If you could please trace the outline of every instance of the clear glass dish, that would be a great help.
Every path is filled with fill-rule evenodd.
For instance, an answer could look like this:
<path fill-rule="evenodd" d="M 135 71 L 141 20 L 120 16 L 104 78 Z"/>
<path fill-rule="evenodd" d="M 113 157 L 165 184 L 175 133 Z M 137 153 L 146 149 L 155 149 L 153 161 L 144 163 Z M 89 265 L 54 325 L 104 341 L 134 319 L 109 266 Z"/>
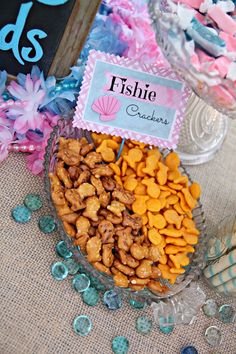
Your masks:
<path fill-rule="evenodd" d="M 51 197 L 51 189 L 50 180 L 48 176 L 48 172 L 54 172 L 59 139 L 62 136 L 66 138 L 80 138 L 84 136 L 91 140 L 89 132 L 81 129 L 73 128 L 71 119 L 61 119 L 53 131 L 47 145 L 44 164 L 45 170 L 45 176 L 44 180 L 47 197 L 50 208 L 58 226 L 58 230 L 62 239 L 65 240 L 68 247 L 74 254 L 75 260 L 80 263 L 91 276 L 99 280 L 107 289 L 111 289 L 115 288 L 117 292 L 139 299 L 144 299 L 149 302 L 155 301 L 175 295 L 185 288 L 192 280 L 197 278 L 205 267 L 204 255 L 206 251 L 207 243 L 206 231 L 204 214 L 201 203 L 193 210 L 193 216 L 197 227 L 201 232 L 196 250 L 194 254 L 192 254 L 191 262 L 187 269 L 185 274 L 178 277 L 176 283 L 172 286 L 166 284 L 170 287 L 169 291 L 164 294 L 151 292 L 150 290 L 146 289 L 136 292 L 128 288 L 115 287 L 112 277 L 98 271 L 87 261 L 86 257 L 82 254 L 78 248 L 74 246 L 70 237 L 66 234 L 61 221 L 58 217 L 53 203 Z M 191 178 L 183 166 L 181 166 L 181 172 L 188 176 L 188 177 L 191 182 Z M 162 151 L 164 155 L 168 155 L 169 151 L 166 149 Z"/>

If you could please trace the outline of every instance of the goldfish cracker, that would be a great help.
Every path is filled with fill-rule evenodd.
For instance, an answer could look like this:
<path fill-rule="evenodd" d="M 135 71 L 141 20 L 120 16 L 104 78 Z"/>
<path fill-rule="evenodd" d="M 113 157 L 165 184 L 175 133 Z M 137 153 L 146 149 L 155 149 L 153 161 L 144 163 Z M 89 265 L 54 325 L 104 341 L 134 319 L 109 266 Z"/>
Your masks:
<path fill-rule="evenodd" d="M 147 194 L 152 198 L 158 198 L 160 194 L 160 190 L 159 186 L 155 183 L 155 179 L 153 178 L 149 178 L 147 179 L 143 179 L 142 182 L 146 187 L 147 185 Z"/>
<path fill-rule="evenodd" d="M 158 232 L 156 228 L 152 228 L 148 230 L 148 238 L 152 244 L 157 245 L 159 245 L 161 243 L 162 239 L 161 235 Z"/>
<path fill-rule="evenodd" d="M 160 214 L 154 214 L 149 211 L 147 213 L 149 226 L 152 227 L 156 227 L 157 229 L 161 229 L 165 228 L 166 224 L 167 224 L 165 218 Z"/>
<path fill-rule="evenodd" d="M 161 191 L 160 192 L 159 199 L 162 198 L 168 199 L 166 198 L 171 195 L 171 192 L 170 191 L 166 191 L 161 190 L 162 187 L 161 185 L 160 188 Z"/>
<path fill-rule="evenodd" d="M 159 198 L 159 200 L 161 204 L 161 209 L 160 210 L 166 207 L 167 202 L 165 198 Z"/>
<path fill-rule="evenodd" d="M 201 194 L 201 188 L 199 184 L 195 182 L 193 182 L 191 186 L 189 188 L 191 194 L 193 198 L 197 200 L 197 198 L 198 200 Z"/>
<path fill-rule="evenodd" d="M 189 262 L 189 257 L 185 254 L 187 253 L 179 253 L 175 255 L 170 254 L 172 255 L 169 256 L 173 263 L 174 263 L 175 267 L 175 268 L 179 269 L 183 266 L 187 266 L 188 265 L 190 261 Z"/>
<path fill-rule="evenodd" d="M 140 177 L 145 177 L 145 173 L 142 171 L 145 166 L 145 162 L 144 161 L 140 161 L 142 162 L 139 162 L 137 166 L 137 170 L 136 173 L 137 171 L 137 176 Z"/>
<path fill-rule="evenodd" d="M 126 162 L 127 162 L 130 167 L 135 169 L 136 165 L 136 163 L 141 161 L 143 156 L 143 154 L 141 150 L 137 148 L 133 148 L 128 151 L 128 155 L 126 155 L 123 157 Z"/>
<path fill-rule="evenodd" d="M 169 280 L 170 284 L 174 284 L 178 275 L 179 274 L 174 274 L 170 272 L 170 269 L 168 265 L 166 264 L 159 264 L 158 267 L 161 271 L 163 279 Z"/>
<path fill-rule="evenodd" d="M 192 196 L 188 188 L 184 188 L 183 187 L 182 192 L 185 198 L 186 202 L 192 210 L 195 207 L 196 203 L 196 201 Z"/>
<path fill-rule="evenodd" d="M 121 176 L 115 175 L 114 178 L 117 183 L 121 186 L 123 186 L 123 183 L 120 177 Z"/>
<path fill-rule="evenodd" d="M 169 181 L 173 181 L 177 179 L 182 177 L 180 172 L 178 171 L 180 170 L 169 170 L 167 174 L 167 177 Z"/>
<path fill-rule="evenodd" d="M 128 165 L 126 161 L 123 160 L 121 170 L 122 177 L 123 176 L 127 175 L 126 174 L 127 169 Z"/>
<path fill-rule="evenodd" d="M 146 213 L 147 209 L 146 202 L 149 198 L 148 196 L 135 195 L 135 200 L 132 205 L 132 208 L 133 212 L 139 215 L 142 215 Z"/>
<path fill-rule="evenodd" d="M 166 236 L 175 237 L 179 237 L 183 236 L 183 232 L 180 228 L 180 230 L 178 230 L 172 227 L 170 228 L 166 228 L 159 230 L 159 233 Z"/>
<path fill-rule="evenodd" d="M 168 167 L 166 166 L 161 162 L 159 162 L 158 165 L 159 169 L 156 176 L 158 182 L 161 186 L 165 185 L 167 181 L 167 177 Z"/>
<path fill-rule="evenodd" d="M 135 173 L 133 169 L 129 167 L 128 166 L 125 174 L 127 176 L 135 176 Z"/>
<path fill-rule="evenodd" d="M 166 210 L 163 215 L 164 215 L 165 219 L 166 219 L 167 223 L 172 224 L 174 224 L 178 230 L 179 228 L 180 230 L 182 219 L 178 214 L 176 211 L 177 210 Z"/>
<path fill-rule="evenodd" d="M 183 268 L 178 269 L 173 267 L 171 268 L 170 269 L 170 273 L 175 274 L 184 274 L 185 273 L 185 269 Z"/>
<path fill-rule="evenodd" d="M 168 188 L 169 186 L 170 188 L 178 191 L 182 189 L 183 187 L 183 185 L 182 184 L 178 184 L 171 182 L 169 182 L 168 184 Z"/>
<path fill-rule="evenodd" d="M 179 215 L 185 215 L 185 210 L 184 212 L 180 205 L 181 204 L 177 203 L 173 206 L 174 208 L 177 212 Z"/>
<path fill-rule="evenodd" d="M 148 145 L 146 144 L 138 141 L 132 140 L 131 139 L 131 143 L 134 145 L 137 145 L 141 150 L 146 149 L 144 148 Z"/>
<path fill-rule="evenodd" d="M 138 183 L 137 179 L 131 176 L 127 176 L 129 177 L 125 180 L 124 184 L 124 188 L 129 191 L 134 191 L 138 184 Z"/>
<path fill-rule="evenodd" d="M 111 148 L 111 149 L 116 151 L 117 152 L 119 151 L 120 145 L 113 139 L 107 139 L 106 141 L 105 139 L 107 147 Z"/>
<path fill-rule="evenodd" d="M 166 264 L 167 264 L 167 260 L 168 260 L 167 256 L 164 252 L 163 256 L 162 254 L 159 260 L 159 263 L 163 265 Z"/>
<path fill-rule="evenodd" d="M 192 228 L 186 228 L 186 232 L 191 234 L 198 235 L 196 236 L 200 235 L 200 231 L 194 227 Z"/>
<path fill-rule="evenodd" d="M 142 216 L 142 224 L 145 225 L 148 223 L 148 218 L 146 214 L 145 214 L 143 215 Z"/>
<path fill-rule="evenodd" d="M 183 226 L 187 228 L 195 228 L 195 222 L 191 219 L 187 217 L 185 217 L 182 222 Z"/>
<path fill-rule="evenodd" d="M 93 140 L 95 144 L 95 146 L 97 146 L 102 143 L 102 141 L 110 138 L 110 135 L 106 134 L 104 134 L 92 132 L 91 135 Z"/>
<path fill-rule="evenodd" d="M 117 165 L 120 167 L 121 167 L 123 160 L 123 159 L 120 155 L 119 159 L 114 163 Z"/>
<path fill-rule="evenodd" d="M 174 184 L 181 184 L 186 186 L 187 188 L 188 184 L 188 177 L 186 176 L 181 176 L 173 180 Z"/>
<path fill-rule="evenodd" d="M 129 148 L 125 143 L 124 145 L 121 153 L 121 157 L 123 157 L 127 155 L 129 150 Z"/>
<path fill-rule="evenodd" d="M 159 212 L 161 208 L 161 202 L 157 199 L 151 198 L 146 201 L 146 206 L 149 211 L 154 212 Z"/>
<path fill-rule="evenodd" d="M 177 191 L 173 189 L 172 189 L 169 187 L 165 185 L 160 185 L 160 190 L 163 191 L 169 191 L 171 195 L 172 194 L 177 194 Z"/>
<path fill-rule="evenodd" d="M 159 150 L 157 149 L 159 148 L 154 147 L 153 148 L 147 151 L 147 155 L 148 157 L 151 156 L 155 156 L 155 157 L 158 162 L 161 158 L 161 154 Z"/>
<path fill-rule="evenodd" d="M 189 206 L 186 202 L 184 195 L 183 196 L 182 192 L 178 192 L 177 195 L 179 197 L 180 201 L 180 206 L 184 212 L 190 211 L 191 210 Z"/>
<path fill-rule="evenodd" d="M 144 185 L 140 182 L 139 181 L 134 191 L 135 194 L 140 195 L 147 195 L 147 190 L 145 185 Z"/>
<path fill-rule="evenodd" d="M 180 160 L 178 154 L 174 152 L 172 152 L 168 154 L 165 160 L 165 163 L 168 168 L 172 171 L 177 170 L 180 164 Z"/>
<path fill-rule="evenodd" d="M 194 245 L 198 243 L 198 236 L 194 234 L 191 234 L 187 232 L 183 232 L 183 237 L 186 242 L 190 245 Z"/>
<path fill-rule="evenodd" d="M 186 240 L 182 238 L 178 237 L 180 238 L 166 237 L 166 243 L 169 244 L 175 245 L 178 246 L 186 246 L 187 244 Z"/>
<path fill-rule="evenodd" d="M 179 197 L 176 195 L 170 195 L 170 196 L 166 198 L 167 205 L 173 205 L 177 203 L 178 203 Z"/>
<path fill-rule="evenodd" d="M 112 136 L 111 139 L 120 144 L 122 142 L 122 138 L 118 136 Z"/>
<path fill-rule="evenodd" d="M 110 163 L 109 166 L 115 173 L 116 175 L 121 176 L 121 171 L 119 166 L 115 163 Z"/>

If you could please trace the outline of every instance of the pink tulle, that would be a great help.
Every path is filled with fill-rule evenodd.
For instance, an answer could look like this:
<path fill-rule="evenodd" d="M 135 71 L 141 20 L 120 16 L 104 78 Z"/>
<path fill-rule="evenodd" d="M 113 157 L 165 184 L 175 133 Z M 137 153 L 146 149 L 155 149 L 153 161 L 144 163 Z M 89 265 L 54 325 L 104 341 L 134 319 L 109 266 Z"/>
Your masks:
<path fill-rule="evenodd" d="M 13 132 L 6 126 L 0 125 L 0 162 L 1 162 L 6 159 L 6 158 L 8 155 L 8 148 L 9 144 L 13 141 Z"/>

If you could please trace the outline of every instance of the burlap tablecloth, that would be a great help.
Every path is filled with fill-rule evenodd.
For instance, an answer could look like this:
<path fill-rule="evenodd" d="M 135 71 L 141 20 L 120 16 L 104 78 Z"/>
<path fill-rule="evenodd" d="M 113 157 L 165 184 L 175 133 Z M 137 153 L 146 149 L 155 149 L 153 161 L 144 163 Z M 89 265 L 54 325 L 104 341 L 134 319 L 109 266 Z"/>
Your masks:
<path fill-rule="evenodd" d="M 161 334 L 156 325 L 150 335 L 141 335 L 136 332 L 135 325 L 135 319 L 144 312 L 133 309 L 126 303 L 117 311 L 109 311 L 101 304 L 95 307 L 90 308 L 82 302 L 80 295 L 73 290 L 69 279 L 59 283 L 50 276 L 50 264 L 57 259 L 54 249 L 55 244 L 59 239 L 59 234 L 45 235 L 40 232 L 37 226 L 37 220 L 39 216 L 47 211 L 46 201 L 42 179 L 38 177 L 34 177 L 26 168 L 24 156 L 12 154 L 0 167 L 0 269 L 0 354 L 111 354 L 111 341 L 114 336 L 125 335 L 129 339 L 130 345 L 129 354 L 154 354 L 158 353 L 169 354 L 179 353 L 182 346 L 189 344 L 194 345 L 200 354 L 217 353 L 236 354 L 236 330 L 235 325 L 225 325 L 214 319 L 208 319 L 201 310 L 194 325 L 176 327 L 173 333 L 169 335 Z M 208 223 L 217 223 L 226 215 L 236 212 L 236 162 L 235 158 L 236 150 L 235 138 L 236 134 L 236 124 L 233 123 L 224 146 L 214 160 L 205 165 L 189 168 L 191 175 L 201 183 L 203 191 L 202 199 Z M 44 207 L 41 211 L 34 213 L 32 219 L 28 224 L 22 225 L 16 224 L 11 217 L 11 208 L 22 203 L 26 193 L 38 193 L 44 198 Z M 93 322 L 93 328 L 89 336 L 83 338 L 75 335 L 72 329 L 72 321 L 78 314 L 87 314 Z M 203 332 L 210 324 L 219 326 L 223 334 L 222 345 L 214 351 L 205 341 Z M 233 303 L 236 308 L 236 303 L 218 297 L 201 283 L 208 297 L 216 297 L 219 304 Z M 151 309 L 146 312 L 151 316 Z"/>

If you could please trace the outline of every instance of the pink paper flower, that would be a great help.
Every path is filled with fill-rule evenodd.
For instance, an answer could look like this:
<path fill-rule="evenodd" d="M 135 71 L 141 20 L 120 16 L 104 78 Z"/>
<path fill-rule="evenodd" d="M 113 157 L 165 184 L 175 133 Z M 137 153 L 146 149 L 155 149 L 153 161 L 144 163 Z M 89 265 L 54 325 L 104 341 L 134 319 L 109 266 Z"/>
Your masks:
<path fill-rule="evenodd" d="M 0 126 L 0 162 L 1 162 L 6 159 L 6 158 L 8 155 L 8 148 L 10 144 L 13 140 L 13 134 L 9 128 L 5 126 L 1 125 Z"/>
<path fill-rule="evenodd" d="M 11 95 L 17 99 L 25 102 L 25 104 L 19 107 L 13 107 L 8 110 L 7 115 L 15 120 L 14 124 L 14 128 L 18 133 L 23 134 L 30 129 L 41 129 L 43 121 L 43 116 L 38 110 L 39 106 L 42 102 L 45 95 L 45 91 L 41 89 L 41 80 L 39 79 L 34 82 L 31 78 L 30 74 L 27 74 L 25 82 L 25 86 L 23 87 L 14 81 L 12 81 L 8 87 L 8 91 L 12 94 Z"/>

